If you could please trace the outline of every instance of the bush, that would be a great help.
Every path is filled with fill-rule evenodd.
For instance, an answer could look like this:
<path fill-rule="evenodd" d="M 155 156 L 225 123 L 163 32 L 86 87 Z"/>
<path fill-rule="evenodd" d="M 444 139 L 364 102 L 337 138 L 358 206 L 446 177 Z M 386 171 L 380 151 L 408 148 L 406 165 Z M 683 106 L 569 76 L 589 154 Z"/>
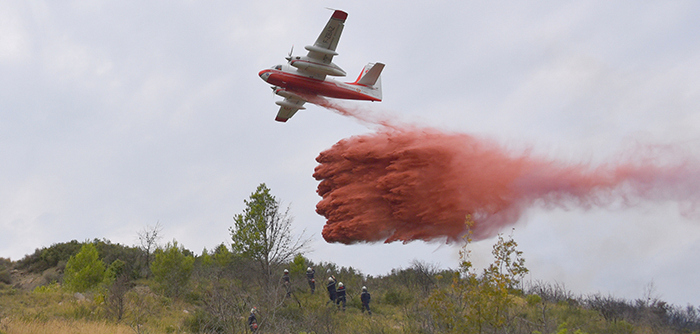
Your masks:
<path fill-rule="evenodd" d="M 64 285 L 69 291 L 80 292 L 87 291 L 103 281 L 105 272 L 105 268 L 104 264 L 99 258 L 97 250 L 93 244 L 85 244 L 77 254 L 68 260 L 64 277 Z"/>
<path fill-rule="evenodd" d="M 125 271 L 126 264 L 123 260 L 117 259 L 111 263 L 107 269 L 105 274 L 105 278 L 110 282 L 113 282 L 117 280 L 121 276 L 126 274 Z"/>
<path fill-rule="evenodd" d="M 189 332 L 194 333 L 225 333 L 225 328 L 224 324 L 221 324 L 219 320 L 214 317 L 201 309 L 196 309 L 194 313 L 190 315 L 183 320 L 183 325 L 185 329 Z"/>
<path fill-rule="evenodd" d="M 187 251 L 175 241 L 168 243 L 165 249 L 158 249 L 155 253 L 155 259 L 151 264 L 151 270 L 154 279 L 167 296 L 174 297 L 179 297 L 184 291 L 189 282 L 190 277 L 193 269 L 195 260 L 193 256 L 187 255 L 192 253 Z"/>
<path fill-rule="evenodd" d="M 36 294 L 41 294 L 56 293 L 61 291 L 60 285 L 55 282 L 53 282 L 49 284 L 36 287 L 32 292 Z"/>
<path fill-rule="evenodd" d="M 32 255 L 28 255 L 17 262 L 17 269 L 25 269 L 31 272 L 40 273 L 49 268 L 57 266 L 60 261 L 68 261 L 70 257 L 78 253 L 81 248 L 82 244 L 75 240 L 65 243 L 58 243 L 46 248 L 36 249 Z"/>
<path fill-rule="evenodd" d="M 399 290 L 395 289 L 391 289 L 385 293 L 384 298 L 385 303 L 395 306 L 405 305 L 409 303 L 412 299 L 409 293 Z"/>
<path fill-rule="evenodd" d="M 139 278 L 143 268 L 143 263 L 142 258 L 146 255 L 140 248 L 126 246 L 119 244 L 114 244 L 107 240 L 99 240 L 95 239 L 93 243 L 97 249 L 100 256 L 104 263 L 110 265 L 119 260 L 124 264 L 120 272 L 128 275 L 130 279 L 135 279 Z"/>
<path fill-rule="evenodd" d="M 11 281 L 11 277 L 9 269 L 0 269 L 0 282 L 3 283 L 10 285 L 12 283 Z"/>

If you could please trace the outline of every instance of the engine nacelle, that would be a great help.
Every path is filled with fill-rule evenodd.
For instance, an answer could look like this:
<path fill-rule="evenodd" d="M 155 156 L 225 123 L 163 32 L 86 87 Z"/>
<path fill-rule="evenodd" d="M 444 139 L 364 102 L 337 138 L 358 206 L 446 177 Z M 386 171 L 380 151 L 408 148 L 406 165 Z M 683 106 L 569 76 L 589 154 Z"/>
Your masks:
<path fill-rule="evenodd" d="M 307 45 L 309 46 L 305 46 L 305 49 L 309 51 L 334 56 L 338 55 L 338 53 L 332 50 L 321 47 L 314 45 Z"/>
<path fill-rule="evenodd" d="M 290 108 L 300 109 L 302 110 L 306 108 L 302 106 L 291 102 L 286 101 L 288 100 L 283 100 L 281 101 L 276 101 L 275 103 L 280 106 Z"/>
<path fill-rule="evenodd" d="M 334 76 L 346 76 L 346 72 L 334 63 L 327 64 L 319 63 L 302 58 L 297 57 L 297 59 L 290 60 L 290 65 L 302 70 L 318 74 Z"/>
<path fill-rule="evenodd" d="M 288 91 L 283 88 L 276 87 L 274 91 L 276 95 L 278 95 L 287 98 L 295 99 L 299 100 L 306 101 L 305 99 L 298 95 L 294 93 Z"/>

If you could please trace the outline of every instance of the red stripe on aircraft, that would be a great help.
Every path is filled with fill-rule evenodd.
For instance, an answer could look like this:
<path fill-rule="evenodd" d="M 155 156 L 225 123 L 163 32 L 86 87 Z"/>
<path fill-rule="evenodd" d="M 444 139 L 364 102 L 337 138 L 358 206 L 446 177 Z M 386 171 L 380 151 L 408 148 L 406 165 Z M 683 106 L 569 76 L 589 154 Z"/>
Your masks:
<path fill-rule="evenodd" d="M 300 91 L 315 95 L 320 95 L 333 98 L 360 100 L 381 101 L 381 100 L 361 92 L 360 85 L 349 83 L 345 83 L 348 87 L 338 86 L 344 84 L 339 82 L 326 80 L 324 81 L 307 77 L 279 71 L 271 71 L 271 75 L 268 79 L 268 83 L 294 91 Z M 351 87 L 357 87 L 355 90 Z"/>

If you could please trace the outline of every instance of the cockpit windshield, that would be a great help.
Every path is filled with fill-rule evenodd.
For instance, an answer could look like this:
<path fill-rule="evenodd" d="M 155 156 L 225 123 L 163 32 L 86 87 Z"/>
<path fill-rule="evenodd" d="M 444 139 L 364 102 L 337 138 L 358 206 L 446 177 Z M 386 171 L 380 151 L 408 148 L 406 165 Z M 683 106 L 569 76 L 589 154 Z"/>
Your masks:
<path fill-rule="evenodd" d="M 282 70 L 282 65 L 276 65 L 272 67 L 273 69 L 278 70 Z"/>

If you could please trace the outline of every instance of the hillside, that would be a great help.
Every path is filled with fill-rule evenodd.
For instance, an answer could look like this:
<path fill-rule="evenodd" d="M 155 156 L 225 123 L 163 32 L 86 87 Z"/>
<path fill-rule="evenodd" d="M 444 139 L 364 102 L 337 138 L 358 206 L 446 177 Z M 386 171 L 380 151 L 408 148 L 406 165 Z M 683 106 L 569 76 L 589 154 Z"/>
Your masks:
<path fill-rule="evenodd" d="M 0 260 L 0 333 L 236 333 L 249 331 L 247 320 L 251 309 L 255 308 L 260 333 L 652 333 L 699 333 L 700 321 L 696 308 L 672 306 L 655 299 L 628 301 L 608 296 L 576 296 L 556 284 L 540 283 L 524 287 L 519 278 L 527 269 L 514 241 L 501 238 L 494 247 L 495 263 L 482 273 L 475 273 L 467 258 L 459 270 L 439 270 L 428 264 L 416 262 L 409 268 L 392 270 L 388 275 L 374 277 L 330 263 L 314 263 L 298 254 L 292 262 L 275 265 L 271 275 L 264 275 L 255 261 L 235 254 L 224 245 L 197 255 L 174 242 L 160 248 L 148 259 L 144 250 L 100 240 L 61 243 L 40 249 L 18 261 Z M 75 291 L 76 278 L 82 274 L 66 274 L 75 268 L 75 263 L 93 248 L 97 250 L 94 263 L 103 270 L 98 282 L 85 291 Z M 330 302 L 325 284 L 330 274 L 343 283 L 347 292 L 347 303 L 345 311 Z M 365 285 L 371 294 L 371 315 L 363 312 L 359 294 Z M 316 292 L 311 294 L 306 278 L 307 267 L 315 268 Z M 289 295 L 281 280 L 284 268 L 290 271 Z"/>

